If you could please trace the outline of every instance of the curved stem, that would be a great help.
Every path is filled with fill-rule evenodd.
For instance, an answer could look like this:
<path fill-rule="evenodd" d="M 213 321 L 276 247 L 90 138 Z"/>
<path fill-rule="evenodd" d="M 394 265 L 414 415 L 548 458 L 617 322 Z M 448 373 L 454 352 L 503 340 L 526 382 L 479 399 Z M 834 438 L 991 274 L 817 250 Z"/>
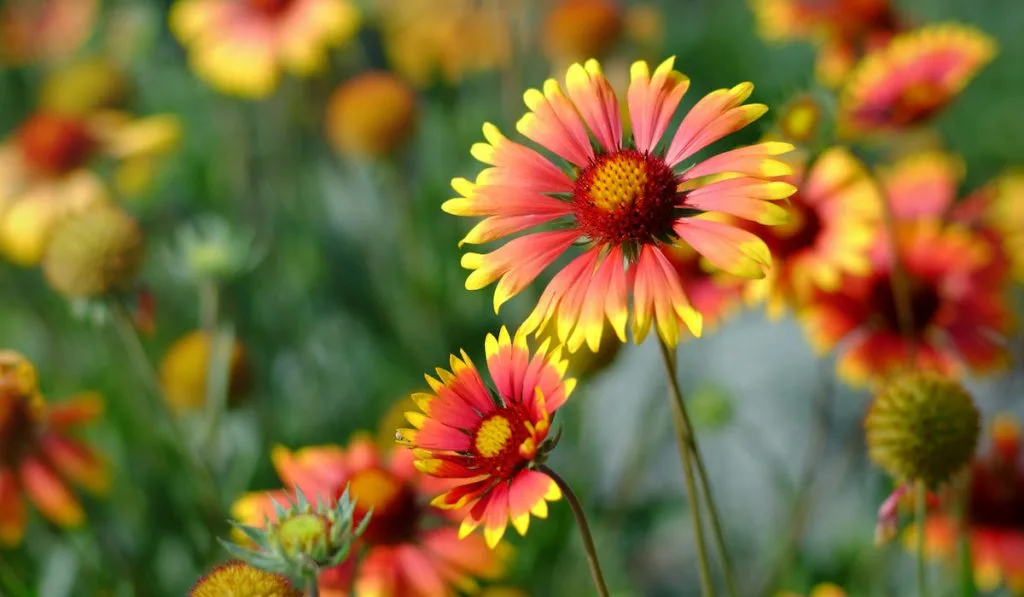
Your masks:
<path fill-rule="evenodd" d="M 558 486 L 571 508 L 581 535 L 588 564 L 599 597 L 609 597 L 609 593 L 603 577 L 592 536 L 584 513 L 581 505 L 571 488 L 563 478 L 545 465 L 540 465 L 537 470 L 551 478 Z"/>
<path fill-rule="evenodd" d="M 927 585 L 925 542 L 925 531 L 927 504 L 927 487 L 924 482 L 919 480 L 915 486 L 915 524 L 917 532 L 916 541 L 917 560 L 916 565 L 916 574 L 919 597 L 928 597 L 929 593 Z"/>
<path fill-rule="evenodd" d="M 699 568 L 702 590 L 704 597 L 712 597 L 716 594 L 711 575 L 710 560 L 704 533 L 700 502 L 702 498 L 698 490 L 694 469 L 699 468 L 702 478 L 706 478 L 698 457 L 691 424 L 685 406 L 681 389 L 676 378 L 674 353 L 659 336 L 659 344 L 669 388 L 669 395 L 677 440 L 677 445 L 683 466 L 684 478 L 689 504 L 699 562 Z M 705 482 L 703 497 L 711 504 L 711 499 Z"/>

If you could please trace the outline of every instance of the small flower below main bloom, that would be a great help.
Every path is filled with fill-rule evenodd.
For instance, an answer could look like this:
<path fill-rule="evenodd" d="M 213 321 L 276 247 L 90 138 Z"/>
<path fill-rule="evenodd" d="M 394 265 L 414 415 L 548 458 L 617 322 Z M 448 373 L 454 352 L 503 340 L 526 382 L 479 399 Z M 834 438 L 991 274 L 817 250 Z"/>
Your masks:
<path fill-rule="evenodd" d="M 522 331 L 513 338 L 504 327 L 497 337 L 489 334 L 485 344 L 488 370 L 495 389 L 491 390 L 465 352 L 450 358 L 451 371 L 437 369 L 438 378 L 427 376 L 432 392 L 412 395 L 420 410 L 405 415 L 414 428 L 398 430 L 399 442 L 409 447 L 416 456 L 416 467 L 427 474 L 451 481 L 453 486 L 433 500 L 432 504 L 447 510 L 466 510 L 459 537 L 466 537 L 482 524 L 488 546 L 493 548 L 499 543 L 510 521 L 521 535 L 527 532 L 531 516 L 547 518 L 547 502 L 561 499 L 561 490 L 550 477 L 536 469 L 544 460 L 554 441 L 549 438 L 552 415 L 563 405 L 575 386 L 575 380 L 563 378 L 568 364 L 558 347 L 549 351 L 550 342 L 544 341 L 532 352 Z"/>

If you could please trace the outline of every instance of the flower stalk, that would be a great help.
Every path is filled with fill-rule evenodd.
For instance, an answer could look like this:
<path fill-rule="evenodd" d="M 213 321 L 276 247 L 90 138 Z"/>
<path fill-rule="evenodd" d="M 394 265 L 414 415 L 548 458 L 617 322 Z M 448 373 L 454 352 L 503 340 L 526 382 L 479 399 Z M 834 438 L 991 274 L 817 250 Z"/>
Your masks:
<path fill-rule="evenodd" d="M 927 498 L 928 492 L 926 483 L 922 480 L 916 480 L 915 485 L 915 525 L 917 530 L 916 539 L 916 551 L 917 555 L 916 568 L 916 577 L 919 597 L 930 597 L 927 582 L 925 528 L 927 516 Z"/>
<path fill-rule="evenodd" d="M 558 486 L 571 508 L 581 535 L 588 564 L 599 597 L 609 597 L 610 593 L 607 588 L 599 562 L 591 532 L 580 502 L 566 481 L 559 475 L 545 465 L 539 465 L 538 470 L 552 479 Z"/>

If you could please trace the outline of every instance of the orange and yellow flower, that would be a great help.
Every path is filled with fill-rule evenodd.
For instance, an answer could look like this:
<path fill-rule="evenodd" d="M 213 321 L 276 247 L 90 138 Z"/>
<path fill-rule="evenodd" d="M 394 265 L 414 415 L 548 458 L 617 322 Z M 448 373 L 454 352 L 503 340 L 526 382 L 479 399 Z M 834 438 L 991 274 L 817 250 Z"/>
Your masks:
<path fill-rule="evenodd" d="M 848 135 L 895 131 L 921 123 L 933 117 L 963 90 L 980 68 L 990 61 L 996 53 L 996 43 L 992 38 L 973 27 L 952 23 L 927 26 L 895 36 L 889 44 L 866 55 L 849 76 L 840 93 L 838 120 L 841 133 Z"/>
<path fill-rule="evenodd" d="M 405 415 L 415 429 L 401 429 L 398 433 L 399 441 L 411 448 L 416 457 L 415 466 L 426 474 L 453 481 L 452 487 L 433 500 L 432 505 L 449 510 L 468 508 L 459 531 L 459 537 L 467 537 L 482 524 L 487 545 L 493 548 L 499 543 L 509 523 L 523 536 L 527 532 L 531 515 L 545 519 L 548 511 L 547 502 L 561 499 L 561 490 L 551 477 L 535 468 L 544 461 L 555 441 L 548 439 L 552 416 L 565 402 L 575 386 L 575 380 L 563 378 L 569 362 L 562 358 L 561 347 L 549 350 L 550 341 L 543 341 L 533 354 L 522 331 L 513 338 L 503 327 L 498 336 L 488 335 L 485 344 L 487 365 L 494 391 L 484 380 L 465 352 L 450 358 L 451 372 L 438 368 L 438 378 L 426 376 L 432 392 L 412 395 L 422 412 L 410 412 Z"/>
<path fill-rule="evenodd" d="M 838 289 L 845 275 L 863 275 L 870 270 L 869 252 L 878 233 L 881 205 L 876 186 L 863 164 L 844 148 L 834 147 L 824 151 L 809 164 L 798 163 L 790 180 L 798 189 L 785 206 L 789 213 L 788 222 L 778 226 L 750 225 L 751 230 L 765 240 L 772 253 L 772 266 L 765 278 L 747 283 L 747 298 L 765 302 L 768 315 L 775 318 L 783 314 L 787 305 L 799 310 L 809 299 L 815 290 L 834 291 Z"/>
<path fill-rule="evenodd" d="M 385 48 L 391 67 L 399 74 L 417 86 L 426 86 L 438 79 L 447 84 L 454 84 L 475 73 L 494 70 L 506 65 L 512 54 L 510 14 L 514 13 L 513 0 L 506 0 L 500 3 L 481 3 L 474 0 L 377 0 L 378 23 L 382 31 Z"/>
<path fill-rule="evenodd" d="M 838 86 L 865 52 L 884 46 L 901 27 L 899 18 L 889 0 L 752 0 L 759 32 L 764 38 L 772 41 L 795 40 L 810 40 L 820 45 L 815 68 L 818 76 L 828 86 Z"/>
<path fill-rule="evenodd" d="M 69 58 L 84 45 L 92 34 L 99 11 L 99 2 L 95 0 L 7 0 L 0 9 L 0 64 L 15 65 L 36 62 L 55 62 Z"/>
<path fill-rule="evenodd" d="M 23 536 L 27 520 L 26 497 L 45 518 L 62 527 L 77 527 L 85 522 L 85 513 L 78 499 L 68 486 L 70 482 L 96 494 L 103 494 L 107 489 L 109 480 L 106 464 L 92 448 L 70 434 L 72 429 L 97 418 L 102 413 L 102 403 L 96 395 L 88 394 L 57 403 L 47 403 L 38 390 L 35 368 L 22 355 L 8 350 L 0 351 L 0 544 L 10 546 L 18 544 Z"/>
<path fill-rule="evenodd" d="M 718 221 L 722 213 L 771 225 L 783 222 L 787 211 L 774 202 L 794 193 L 793 185 L 772 179 L 792 172 L 777 156 L 792 149 L 788 143 L 765 142 L 716 154 L 684 170 L 684 163 L 702 149 L 753 122 L 768 110 L 763 104 L 744 104 L 754 89 L 750 82 L 712 92 L 697 102 L 670 136 L 664 135 L 690 83 L 669 58 L 652 73 L 644 61 L 633 63 L 627 100 L 632 127 L 632 141 L 624 139 L 618 99 L 596 60 L 570 66 L 566 78 L 566 92 L 554 78 L 523 96 L 529 111 L 516 125 L 521 134 L 560 159 L 554 162 L 531 147 L 509 140 L 490 122 L 482 127 L 487 142 L 473 145 L 472 155 L 488 166 L 473 182 L 459 177 L 451 183 L 460 196 L 444 203 L 443 210 L 457 216 L 484 217 L 460 243 L 483 244 L 526 232 L 487 254 L 465 253 L 461 264 L 472 271 L 465 286 L 474 291 L 497 281 L 494 300 L 495 309 L 517 294 L 575 244 L 585 249 L 555 275 L 520 331 L 543 333 L 548 324 L 556 326 L 558 338 L 573 352 L 585 343 L 596 351 L 607 318 L 621 342 L 626 340 L 626 325 L 631 318 L 634 341 L 642 341 L 654 323 L 661 338 L 671 346 L 679 341 L 682 327 L 699 337 L 703 320 L 686 295 L 665 252 L 676 244 L 688 244 L 716 267 L 741 277 L 762 278 L 771 261 L 766 244 L 752 232 Z"/>
<path fill-rule="evenodd" d="M 307 447 L 293 452 L 279 445 L 271 452 L 274 465 L 285 487 L 299 487 L 311 501 L 321 499 L 329 503 L 339 497 L 347 485 L 356 505 L 356 520 L 361 519 L 372 508 L 372 517 L 359 543 L 365 554 L 360 566 L 354 567 L 354 559 L 320 575 L 320 592 L 326 597 L 345 597 L 352 585 L 356 595 L 382 597 L 415 597 L 424 596 L 453 597 L 460 592 L 473 591 L 477 586 L 476 579 L 495 579 L 503 573 L 508 554 L 505 550 L 489 551 L 480 537 L 460 541 L 450 514 L 429 506 L 424 502 L 446 488 L 438 480 L 419 473 L 413 465 L 414 455 L 407 450 L 396 450 L 384 456 L 369 436 L 358 436 L 345 447 L 331 445 Z M 288 490 L 244 494 L 232 507 L 232 517 L 245 524 L 260 526 L 273 516 L 272 497 L 284 503 Z"/>
<path fill-rule="evenodd" d="M 327 64 L 327 52 L 330 47 L 344 44 L 354 36 L 360 24 L 359 11 L 349 0 L 176 0 L 169 15 L 171 29 L 179 40 L 188 50 L 192 68 L 200 78 L 222 92 L 250 98 L 260 98 L 269 95 L 277 86 L 282 70 L 297 76 L 309 76 L 321 71 Z"/>
<path fill-rule="evenodd" d="M 992 428 L 992 447 L 989 453 L 975 460 L 971 472 L 965 523 L 969 534 L 975 581 L 981 591 L 993 591 L 1004 584 L 1016 593 L 1024 590 L 1024 461 L 1021 457 L 1021 438 L 1019 426 L 1015 420 L 1005 415 L 996 418 Z M 925 528 L 926 547 L 931 555 L 955 561 L 959 534 L 958 520 L 952 515 L 941 511 L 929 515 Z"/>
<path fill-rule="evenodd" d="M 624 11 L 617 0 L 560 0 L 549 9 L 544 20 L 542 46 L 548 58 L 557 64 L 570 64 L 576 61 L 581 61 L 593 56 L 602 56 L 619 39 L 624 27 Z"/>
<path fill-rule="evenodd" d="M 981 198 L 978 206 L 981 210 L 980 218 L 998 240 L 1014 277 L 1019 281 L 1024 282 L 1024 170 L 1019 169 L 1008 171 L 1000 175 L 974 195 Z"/>
<path fill-rule="evenodd" d="M 991 247 L 981 235 L 960 224 L 945 225 L 930 219 L 900 224 L 896 245 L 908 299 L 909 313 L 903 315 L 893 295 L 894 277 L 889 243 L 879 242 L 872 252 L 869 271 L 865 275 L 847 278 L 833 291 L 815 293 L 802 315 L 812 343 L 821 352 L 843 344 L 838 366 L 841 376 L 856 384 L 878 380 L 914 365 L 951 374 L 962 373 L 965 369 L 985 373 L 1006 363 L 1007 353 L 1001 339 L 1013 323 L 1000 281 L 981 275 L 991 260 Z"/>
<path fill-rule="evenodd" d="M 169 115 L 158 115 L 134 120 L 122 112 L 103 111 L 76 116 L 50 111 L 39 111 L 27 118 L 0 146 L 0 252 L 11 261 L 24 266 L 39 264 L 54 226 L 67 216 L 108 201 L 107 186 L 92 166 L 103 157 L 121 164 L 167 152 L 177 141 L 179 131 L 176 119 Z"/>

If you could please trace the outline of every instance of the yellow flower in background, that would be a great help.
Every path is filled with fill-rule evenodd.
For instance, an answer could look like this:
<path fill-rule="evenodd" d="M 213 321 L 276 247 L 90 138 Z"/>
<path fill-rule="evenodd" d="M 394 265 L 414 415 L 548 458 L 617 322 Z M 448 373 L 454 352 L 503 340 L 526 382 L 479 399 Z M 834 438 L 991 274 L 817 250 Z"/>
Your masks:
<path fill-rule="evenodd" d="M 557 64 L 569 64 L 604 55 L 619 39 L 624 29 L 624 14 L 618 3 L 613 0 L 562 0 L 553 6 L 546 16 L 543 29 L 543 48 L 548 57 Z"/>
<path fill-rule="evenodd" d="M 501 3 L 481 3 L 470 0 L 377 0 L 378 24 L 381 30 L 389 63 L 393 70 L 417 86 L 426 86 L 439 79 L 448 84 L 453 84 L 474 73 L 499 69 L 509 62 L 512 51 L 511 25 L 509 16 L 512 12 L 511 0 L 506 0 Z"/>
<path fill-rule="evenodd" d="M 97 56 L 68 63 L 50 72 L 42 84 L 39 94 L 39 107 L 45 110 L 71 116 L 85 116 L 94 111 L 122 107 L 130 92 L 130 84 L 124 72 L 113 62 L 106 58 Z"/>
<path fill-rule="evenodd" d="M 189 592 L 187 597 L 302 597 L 303 591 L 295 587 L 287 577 L 260 569 L 242 561 L 232 561 L 215 568 L 199 579 Z"/>
<path fill-rule="evenodd" d="M 28 516 L 25 500 L 29 500 L 42 515 L 56 525 L 67 528 L 78 527 L 85 522 L 85 512 L 69 485 L 73 483 L 95 494 L 105 493 L 110 483 L 106 463 L 89 445 L 74 437 L 71 430 L 99 417 L 103 409 L 102 401 L 94 394 L 83 394 L 58 403 L 46 403 L 38 389 L 35 368 L 25 357 L 11 350 L 2 350 L 0 354 L 0 544 L 10 546 L 18 544 L 23 536 Z"/>
<path fill-rule="evenodd" d="M 206 400 L 208 371 L 213 340 L 208 332 L 197 330 L 182 336 L 168 349 L 160 364 L 160 377 L 165 399 L 174 410 L 181 412 L 203 408 Z M 231 351 L 228 390 L 228 399 L 230 406 L 238 403 L 248 390 L 251 383 L 251 374 L 247 354 L 243 345 L 236 340 Z"/>
<path fill-rule="evenodd" d="M 407 141 L 415 128 L 417 115 L 417 102 L 414 90 L 400 78 L 386 71 L 370 71 L 349 79 L 335 90 L 328 103 L 326 118 L 326 133 L 331 146 L 342 155 L 367 158 L 381 158 L 391 154 Z"/>
<path fill-rule="evenodd" d="M 25 267 L 40 263 L 54 227 L 70 214 L 79 213 L 109 200 L 108 190 L 99 174 L 92 169 L 93 164 L 105 158 L 119 164 L 164 154 L 177 144 L 179 133 L 177 119 L 167 114 L 138 119 L 119 112 L 103 111 L 81 116 L 67 115 L 52 111 L 40 110 L 30 116 L 0 144 L 0 253 L 9 260 Z"/>
<path fill-rule="evenodd" d="M 1019 281 L 1024 282 L 1024 169 L 1015 169 L 1000 175 L 991 183 L 992 193 L 992 201 L 989 210 L 988 219 L 1001 238 L 1010 261 L 1014 277 Z"/>
<path fill-rule="evenodd" d="M 354 37 L 360 25 L 360 16 L 356 7 L 347 0 L 177 0 L 169 13 L 170 29 L 189 52 L 191 66 L 199 77 L 221 92 L 249 98 L 262 98 L 273 92 L 283 71 L 299 76 L 309 76 L 321 71 L 327 64 L 327 48 L 344 44 Z"/>
<path fill-rule="evenodd" d="M 846 592 L 837 585 L 830 583 L 816 585 L 806 597 L 846 597 Z M 803 597 L 799 593 L 791 592 L 783 592 L 776 597 Z"/>
<path fill-rule="evenodd" d="M 93 31 L 98 12 L 98 0 L 6 0 L 0 8 L 0 65 L 18 65 L 36 62 L 55 62 L 70 57 L 88 40 Z"/>

